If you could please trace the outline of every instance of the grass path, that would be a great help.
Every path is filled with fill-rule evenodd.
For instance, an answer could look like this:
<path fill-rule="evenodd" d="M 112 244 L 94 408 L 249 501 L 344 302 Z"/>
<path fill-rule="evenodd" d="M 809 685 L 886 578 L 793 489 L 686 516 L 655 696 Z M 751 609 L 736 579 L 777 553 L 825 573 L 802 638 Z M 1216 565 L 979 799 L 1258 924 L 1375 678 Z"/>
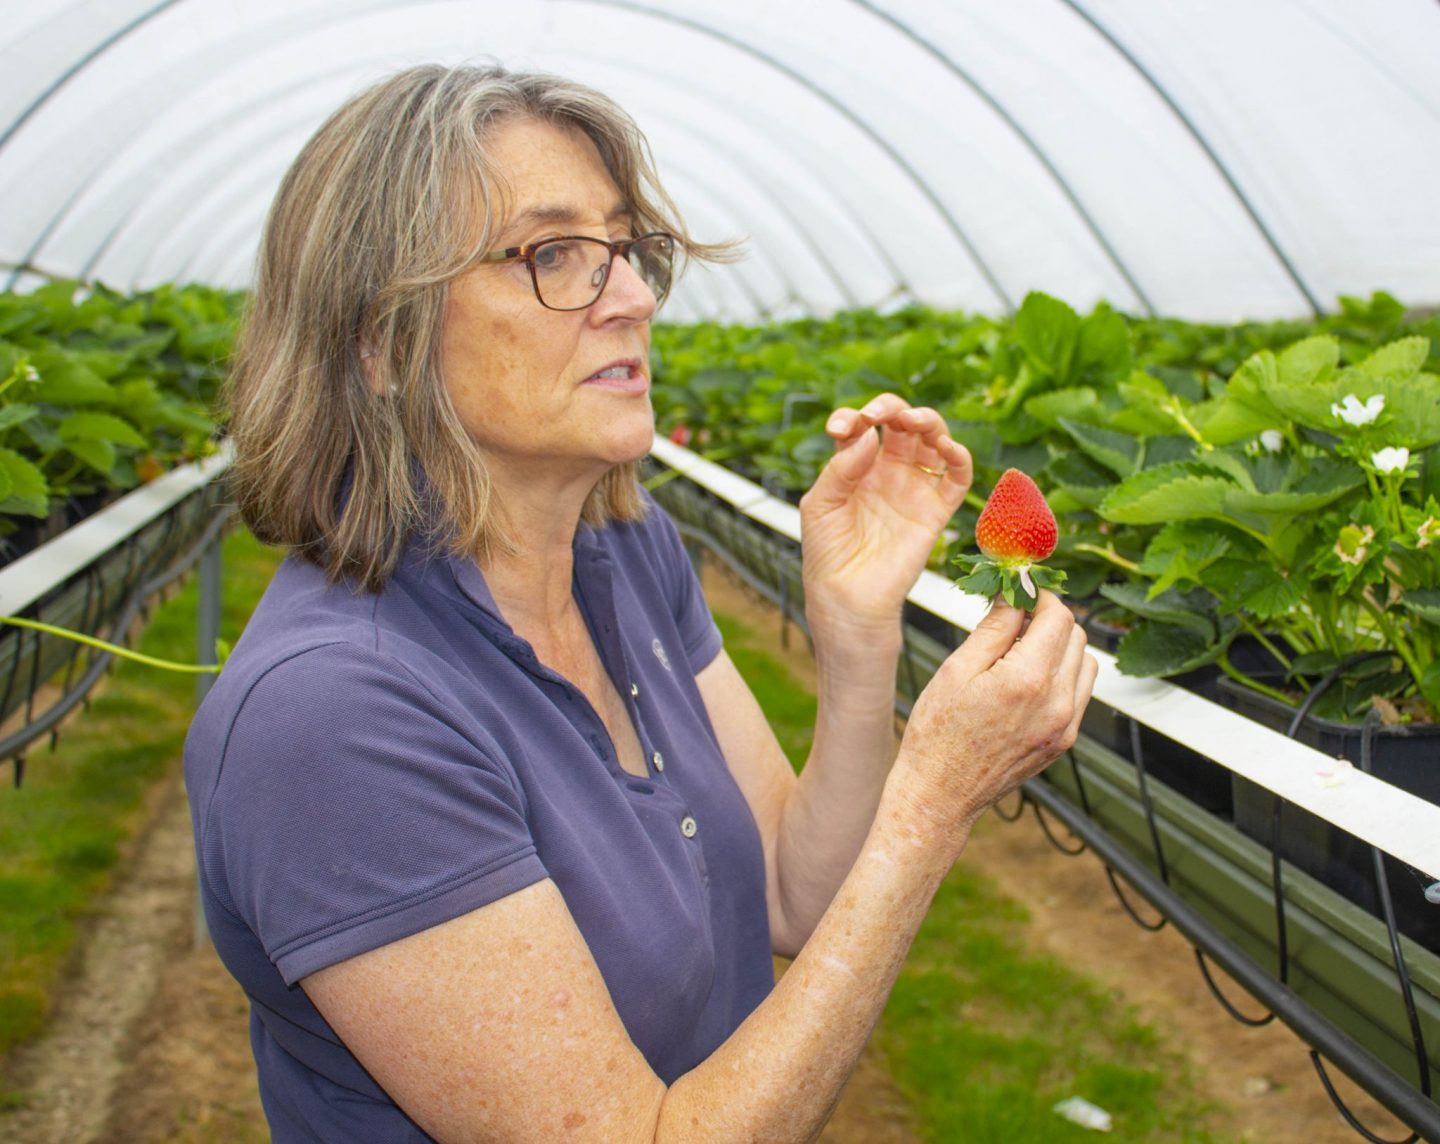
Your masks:
<path fill-rule="evenodd" d="M 174 812 L 178 786 L 175 768 L 194 681 L 125 665 L 54 755 L 35 758 L 21 795 L 34 817 L 6 814 L 0 821 L 0 891 L 32 912 L 8 912 L 0 922 L 0 979 L 20 1020 L 9 1027 L 12 1038 L 34 1029 L 58 995 L 53 1036 L 33 1045 L 16 1109 L 0 1116 L 0 1137 L 22 1141 L 155 1140 L 235 1142 L 265 1139 L 249 1060 L 243 999 L 207 950 L 191 950 L 188 939 L 193 887 L 171 867 L 188 859 L 188 837 Z M 1111 994 L 1026 946 L 1024 911 L 963 863 L 946 883 L 912 953 L 870 1050 L 824 1138 L 827 1144 L 908 1144 L 916 1140 L 1025 1142 L 1092 1138 L 1050 1111 L 1056 1099 L 1078 1092 L 1116 1114 L 1115 1140 L 1206 1141 L 1207 1110 L 1190 1083 L 1183 1056 Z M 804 658 L 779 652 L 773 619 L 744 598 L 711 588 L 730 651 L 758 694 L 792 760 L 802 760 L 813 723 L 813 683 Z M 227 638 L 233 639 L 274 558 L 241 535 L 227 545 Z M 153 653 L 188 658 L 195 605 L 189 592 L 161 611 L 142 644 Z M 70 952 L 76 927 L 83 937 L 79 957 Z"/>

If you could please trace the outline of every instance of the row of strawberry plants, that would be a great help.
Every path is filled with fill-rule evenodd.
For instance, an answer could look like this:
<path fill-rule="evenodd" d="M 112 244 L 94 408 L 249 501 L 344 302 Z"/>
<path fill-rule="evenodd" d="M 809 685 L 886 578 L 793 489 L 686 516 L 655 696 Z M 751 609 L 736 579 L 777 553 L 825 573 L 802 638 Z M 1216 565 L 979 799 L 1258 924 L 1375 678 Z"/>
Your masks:
<path fill-rule="evenodd" d="M 1260 643 L 1294 688 L 1343 667 L 1342 678 L 1315 705 L 1317 714 L 1355 718 L 1377 694 L 1395 703 L 1391 717 L 1433 717 L 1440 700 L 1440 368 L 1440 318 L 1406 320 L 1404 307 L 1386 294 L 1350 300 L 1321 321 L 1216 326 L 1127 318 L 1102 305 L 1083 317 L 1055 298 L 1033 293 L 1011 320 L 910 308 L 888 316 L 867 311 L 754 327 L 707 324 L 657 327 L 654 396 L 662 429 L 766 483 L 796 492 L 808 485 L 831 450 L 822 422 L 829 409 L 889 390 L 940 409 L 977 459 L 977 490 L 986 490 L 1006 467 L 1034 475 L 1062 521 L 1056 562 L 1067 574 L 1072 597 L 1112 609 L 1129 630 L 1118 648 L 1122 669 L 1141 675 L 1172 675 L 1210 662 L 1241 676 L 1229 653 L 1238 636 Z M 114 495 L 213 447 L 212 409 L 243 295 L 200 286 L 166 287 L 130 295 L 58 281 L 32 293 L 0 295 L 0 541 L 13 557 L 43 519 L 60 528 L 77 502 Z M 980 497 L 958 519 L 957 551 L 970 548 Z"/>
<path fill-rule="evenodd" d="M 1126 633 L 1117 648 L 1121 669 L 1137 675 L 1173 675 L 1211 664 L 1261 690 L 1296 704 L 1323 678 L 1312 712 L 1340 720 L 1358 719 L 1378 698 L 1388 721 L 1432 720 L 1440 706 L 1440 370 L 1440 318 L 1407 319 L 1403 305 L 1387 295 L 1342 300 L 1341 310 L 1318 321 L 1209 326 L 1167 320 L 1130 320 L 1102 305 L 1083 317 L 1055 298 L 1033 293 L 1011 321 L 909 310 L 886 317 L 870 313 L 757 327 L 703 325 L 657 329 L 655 397 L 662 430 L 773 486 L 803 489 L 830 451 L 822 420 L 835 403 L 859 404 L 884 389 L 939 409 L 975 456 L 981 494 L 1010 466 L 1032 474 L 1060 517 L 1060 547 L 1050 562 L 1064 570 L 1077 602 L 1107 609 Z M 981 497 L 975 494 L 957 523 L 956 554 L 969 550 Z M 1238 648 L 1259 649 L 1274 678 L 1241 669 Z"/>
<path fill-rule="evenodd" d="M 198 285 L 166 286 L 131 294 L 59 280 L 27 294 L 0 293 L 0 553 L 8 560 L 104 501 L 212 449 L 215 430 L 212 409 L 229 353 L 242 294 Z"/>

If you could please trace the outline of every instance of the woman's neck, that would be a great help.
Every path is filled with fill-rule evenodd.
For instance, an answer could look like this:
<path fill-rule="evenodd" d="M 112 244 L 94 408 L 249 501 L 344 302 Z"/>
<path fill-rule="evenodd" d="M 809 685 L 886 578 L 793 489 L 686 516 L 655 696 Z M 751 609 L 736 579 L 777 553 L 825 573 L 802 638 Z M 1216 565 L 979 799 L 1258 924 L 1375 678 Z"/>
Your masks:
<path fill-rule="evenodd" d="M 495 602 L 511 627 L 528 638 L 550 631 L 572 610 L 573 545 L 584 504 L 592 487 L 544 488 L 535 482 L 496 480 L 492 477 L 492 494 L 496 503 L 504 506 L 504 521 L 515 549 L 508 553 L 494 554 L 480 565 Z"/>

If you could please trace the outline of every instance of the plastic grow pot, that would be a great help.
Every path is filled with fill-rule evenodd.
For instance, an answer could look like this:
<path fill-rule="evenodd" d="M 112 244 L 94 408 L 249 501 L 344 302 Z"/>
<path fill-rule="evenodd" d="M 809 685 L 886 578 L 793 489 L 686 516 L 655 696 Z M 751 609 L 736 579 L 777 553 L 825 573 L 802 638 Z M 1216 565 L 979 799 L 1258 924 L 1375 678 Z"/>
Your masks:
<path fill-rule="evenodd" d="M 1369 845 L 1310 812 L 1288 805 L 1282 811 L 1280 847 L 1284 858 L 1376 917 L 1384 917 Z M 1384 726 L 1374 731 L 1371 747 L 1371 774 L 1432 803 L 1440 804 L 1440 725 Z M 1383 856 L 1399 931 L 1433 952 L 1440 952 L 1440 904 L 1426 898 L 1426 889 L 1440 878 L 1440 871 L 1418 871 L 1387 854 Z M 1225 677 L 1218 683 L 1218 702 L 1266 726 L 1287 733 L 1297 711 L 1290 706 Z M 1330 756 L 1360 764 L 1362 726 L 1305 715 L 1294 738 Z M 1246 835 L 1269 847 L 1276 795 L 1240 777 L 1234 776 L 1235 825 Z"/>
<path fill-rule="evenodd" d="M 1133 764 L 1136 760 L 1136 736 L 1147 774 L 1209 813 L 1228 820 L 1233 816 L 1233 791 L 1229 769 L 1100 703 L 1092 702 L 1082 718 L 1081 732 Z M 1167 679 L 1172 684 L 1214 701 L 1219 669 L 1211 664 Z M 1083 622 L 1091 647 L 1113 654 L 1126 630 L 1092 617 Z"/>

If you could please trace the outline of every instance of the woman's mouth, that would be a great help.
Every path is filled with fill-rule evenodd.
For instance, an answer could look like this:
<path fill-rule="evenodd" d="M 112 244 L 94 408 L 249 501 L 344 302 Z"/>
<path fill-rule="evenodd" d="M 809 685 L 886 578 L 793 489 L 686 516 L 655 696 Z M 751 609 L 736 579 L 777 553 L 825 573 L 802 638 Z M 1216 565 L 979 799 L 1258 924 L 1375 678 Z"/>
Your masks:
<path fill-rule="evenodd" d="M 648 391 L 649 381 L 643 372 L 634 363 L 622 362 L 600 370 L 586 379 L 584 384 L 598 386 L 626 393 L 642 393 Z"/>

